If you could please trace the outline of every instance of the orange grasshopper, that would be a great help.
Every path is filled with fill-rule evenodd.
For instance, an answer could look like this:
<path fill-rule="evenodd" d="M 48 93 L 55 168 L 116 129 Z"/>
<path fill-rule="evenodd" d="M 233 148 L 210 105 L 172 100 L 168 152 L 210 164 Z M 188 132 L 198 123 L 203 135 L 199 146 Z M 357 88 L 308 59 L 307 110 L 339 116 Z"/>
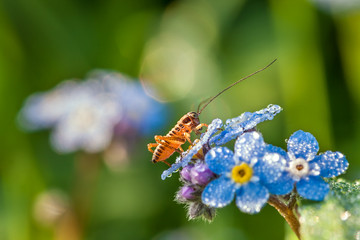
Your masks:
<path fill-rule="evenodd" d="M 220 92 L 209 100 L 201 109 L 196 112 L 189 112 L 182 117 L 166 136 L 154 135 L 156 143 L 150 143 L 147 145 L 149 152 L 153 153 L 152 160 L 153 163 L 159 162 L 163 162 L 170 166 L 172 165 L 166 161 L 175 151 L 180 153 L 184 152 L 181 146 L 187 141 L 192 145 L 190 138 L 190 133 L 194 131 L 197 135 L 201 134 L 200 130 L 204 127 L 207 127 L 208 124 L 200 123 L 199 116 L 206 106 L 210 103 L 221 94 L 238 83 L 264 70 L 274 63 L 276 59 L 269 64 L 263 68 L 258 70 L 247 76 L 235 82 Z M 155 150 L 151 149 L 155 147 Z"/>

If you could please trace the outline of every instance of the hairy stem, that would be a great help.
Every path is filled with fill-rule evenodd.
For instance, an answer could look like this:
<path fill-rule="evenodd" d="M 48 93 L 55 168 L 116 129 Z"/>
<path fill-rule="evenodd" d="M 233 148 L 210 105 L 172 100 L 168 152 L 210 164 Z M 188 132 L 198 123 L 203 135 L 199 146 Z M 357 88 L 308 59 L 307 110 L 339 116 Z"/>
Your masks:
<path fill-rule="evenodd" d="M 300 224 L 299 220 L 294 211 L 296 208 L 297 204 L 295 204 L 295 199 L 290 199 L 290 201 L 288 205 L 281 201 L 278 197 L 274 195 L 270 195 L 269 200 L 268 198 L 268 203 L 276 209 L 285 219 L 291 228 L 300 240 L 301 240 L 300 228 Z"/>

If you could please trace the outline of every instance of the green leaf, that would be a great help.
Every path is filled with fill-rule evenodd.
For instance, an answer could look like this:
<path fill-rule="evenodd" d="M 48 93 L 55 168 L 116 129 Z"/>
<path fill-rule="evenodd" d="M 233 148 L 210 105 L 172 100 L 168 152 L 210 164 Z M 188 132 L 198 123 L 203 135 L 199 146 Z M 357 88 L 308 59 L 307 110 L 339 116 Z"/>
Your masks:
<path fill-rule="evenodd" d="M 328 179 L 331 191 L 324 202 L 310 204 L 306 204 L 300 207 L 300 212 L 301 232 L 303 240 L 320 240 L 335 239 L 339 240 L 354 239 L 358 239 L 360 235 L 360 181 L 351 182 L 341 179 Z"/>

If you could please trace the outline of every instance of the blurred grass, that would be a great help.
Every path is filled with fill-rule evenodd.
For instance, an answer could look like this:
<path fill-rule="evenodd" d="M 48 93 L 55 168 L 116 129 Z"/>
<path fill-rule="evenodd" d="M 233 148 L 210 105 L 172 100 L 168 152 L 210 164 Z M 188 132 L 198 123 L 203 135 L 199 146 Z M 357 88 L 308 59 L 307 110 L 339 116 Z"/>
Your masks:
<path fill-rule="evenodd" d="M 185 112 L 196 109 L 198 103 L 238 79 L 264 66 L 276 57 L 279 61 L 268 70 L 232 89 L 211 104 L 201 116 L 203 123 L 217 117 L 224 119 L 236 116 L 245 111 L 255 111 L 272 103 L 281 105 L 285 110 L 271 122 L 264 123 L 259 126 L 267 142 L 285 147 L 285 140 L 294 130 L 302 129 L 313 133 L 319 139 L 321 152 L 329 149 L 341 151 L 347 156 L 351 166 L 347 176 L 352 179 L 359 178 L 360 108 L 360 12 L 355 10 L 337 15 L 319 11 L 306 0 L 284 1 L 239 1 L 231 0 L 220 2 L 214 0 L 180 1 L 50 1 L 0 0 L 0 123 L 3 140 L 0 148 L 2 155 L 0 193 L 0 239 L 18 240 L 35 239 L 56 239 L 57 233 L 53 227 L 44 226 L 34 219 L 33 206 L 39 193 L 51 189 L 60 189 L 69 195 L 73 194 L 76 177 L 75 155 L 58 155 L 50 149 L 47 132 L 29 134 L 21 131 L 16 124 L 16 115 L 26 97 L 33 92 L 50 89 L 64 79 L 84 77 L 88 71 L 97 68 L 113 69 L 135 77 L 149 78 L 148 83 L 159 89 L 164 100 L 172 100 L 173 118 L 160 134 L 165 134 Z M 176 177 L 161 182 L 160 175 L 165 168 L 162 164 L 154 165 L 150 163 L 151 154 L 147 152 L 145 144 L 154 140 L 147 138 L 140 141 L 127 166 L 119 172 L 112 172 L 102 162 L 94 185 L 88 216 L 84 222 L 82 239 L 215 239 L 233 238 L 246 239 L 282 239 L 285 231 L 284 220 L 268 205 L 259 215 L 251 216 L 240 213 L 234 205 L 221 209 L 212 224 L 195 221 L 187 222 L 183 207 L 172 201 L 179 184 Z"/>

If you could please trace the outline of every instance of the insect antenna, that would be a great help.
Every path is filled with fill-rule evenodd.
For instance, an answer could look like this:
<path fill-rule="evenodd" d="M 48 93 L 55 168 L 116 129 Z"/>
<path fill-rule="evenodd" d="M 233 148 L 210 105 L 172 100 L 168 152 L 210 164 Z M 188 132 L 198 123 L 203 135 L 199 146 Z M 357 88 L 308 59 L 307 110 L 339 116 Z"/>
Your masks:
<path fill-rule="evenodd" d="M 274 63 L 277 59 L 274 59 L 273 61 L 264 67 L 252 73 L 247 76 L 240 79 L 230 85 L 221 91 L 216 95 L 208 100 L 208 101 L 199 111 L 200 105 L 207 101 L 206 100 L 200 103 L 198 109 L 197 113 L 200 114 L 207 106 L 209 104 L 216 98 L 224 92 L 240 82 L 241 82 L 246 79 L 266 69 Z"/>
<path fill-rule="evenodd" d="M 207 98 L 201 101 L 198 106 L 197 111 L 198 114 L 199 112 L 199 110 L 201 106 L 209 100 L 212 98 L 210 97 L 208 98 Z"/>

